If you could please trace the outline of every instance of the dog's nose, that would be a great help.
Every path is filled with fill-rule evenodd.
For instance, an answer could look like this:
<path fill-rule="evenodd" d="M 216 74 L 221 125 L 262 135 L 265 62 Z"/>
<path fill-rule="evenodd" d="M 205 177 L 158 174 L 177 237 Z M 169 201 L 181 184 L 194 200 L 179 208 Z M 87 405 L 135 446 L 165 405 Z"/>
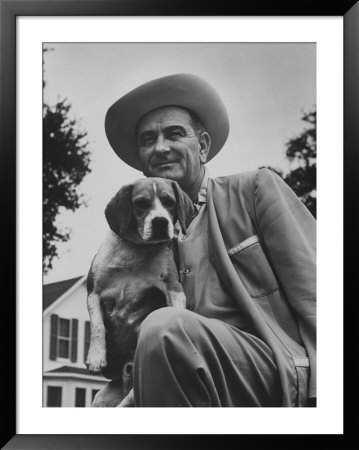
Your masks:
<path fill-rule="evenodd" d="M 155 217 L 152 221 L 152 225 L 153 237 L 159 239 L 167 238 L 168 236 L 168 221 L 166 218 L 162 217 Z"/>

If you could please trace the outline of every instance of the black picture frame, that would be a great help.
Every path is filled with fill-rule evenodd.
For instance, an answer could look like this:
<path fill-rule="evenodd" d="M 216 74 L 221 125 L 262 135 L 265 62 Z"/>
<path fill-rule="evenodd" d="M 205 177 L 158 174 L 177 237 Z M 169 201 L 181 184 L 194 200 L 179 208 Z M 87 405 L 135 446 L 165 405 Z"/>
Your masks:
<path fill-rule="evenodd" d="M 231 444 L 244 446 L 265 445 L 269 436 L 259 435 L 211 435 L 205 444 L 206 435 L 104 435 L 16 435 L 16 293 L 17 289 L 16 266 L 16 185 L 16 18 L 22 16 L 251 16 L 342 16 L 344 20 L 344 181 L 345 233 L 351 237 L 345 243 L 345 257 L 350 258 L 349 252 L 355 248 L 358 225 L 356 220 L 354 188 L 359 166 L 358 138 L 359 122 L 359 2 L 354 0 L 331 2 L 302 0 L 298 2 L 267 0 L 227 2 L 196 1 L 136 0 L 0 0 L 1 58 L 0 149 L 2 232 L 1 247 L 2 263 L 1 274 L 3 290 L 3 323 L 1 327 L 2 341 L 2 401 L 3 417 L 1 429 L 1 448 L 14 449 L 82 448 L 87 449 L 127 449 L 198 448 L 203 445 L 223 448 Z M 350 433 L 354 428 L 355 415 L 345 421 L 345 435 L 331 435 L 330 440 L 336 448 L 344 448 Z M 354 325 L 354 297 L 345 307 L 346 326 Z M 295 440 L 302 445 L 312 447 L 320 436 L 297 435 Z M 344 273 L 345 293 L 349 292 L 350 281 L 355 279 L 356 266 Z M 351 352 L 347 348 L 345 355 Z"/>

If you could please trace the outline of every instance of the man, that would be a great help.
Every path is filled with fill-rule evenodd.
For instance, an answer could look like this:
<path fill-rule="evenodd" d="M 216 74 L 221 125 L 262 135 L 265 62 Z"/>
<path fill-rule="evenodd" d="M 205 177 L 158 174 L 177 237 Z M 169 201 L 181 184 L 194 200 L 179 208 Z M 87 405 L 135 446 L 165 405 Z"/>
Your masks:
<path fill-rule="evenodd" d="M 280 177 L 266 169 L 225 177 L 211 179 L 204 165 L 221 150 L 229 134 L 229 121 L 225 107 L 217 92 L 204 80 L 191 74 L 176 74 L 151 81 L 128 93 L 109 108 L 105 123 L 106 133 L 112 147 L 121 159 L 146 175 L 176 180 L 193 201 L 196 213 L 185 236 L 178 230 L 177 253 L 179 276 L 187 298 L 187 309 L 162 308 L 146 316 L 140 328 L 134 366 L 134 384 L 135 406 L 200 406 L 204 407 L 229 406 L 311 406 L 316 396 L 315 323 L 315 220 Z"/>

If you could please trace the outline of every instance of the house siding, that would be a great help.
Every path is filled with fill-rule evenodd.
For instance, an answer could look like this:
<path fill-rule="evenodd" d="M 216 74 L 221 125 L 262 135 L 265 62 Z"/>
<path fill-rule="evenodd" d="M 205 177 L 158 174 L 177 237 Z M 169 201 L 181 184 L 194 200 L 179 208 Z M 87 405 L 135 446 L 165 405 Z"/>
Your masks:
<path fill-rule="evenodd" d="M 58 386 L 62 388 L 62 407 L 75 407 L 75 394 L 76 388 L 82 388 L 86 389 L 86 406 L 91 406 L 92 389 L 100 390 L 107 381 L 102 377 L 90 377 L 87 375 L 68 373 L 51 373 L 51 371 L 65 366 L 77 369 L 86 369 L 84 357 L 85 339 L 85 331 L 86 323 L 89 319 L 86 302 L 87 293 L 85 277 L 81 283 L 77 281 L 78 285 L 76 287 L 72 286 L 68 291 L 63 294 L 44 310 L 43 317 L 43 406 L 47 407 L 47 390 L 48 386 Z M 50 359 L 51 323 L 51 317 L 56 314 L 58 317 L 71 320 L 75 319 L 78 321 L 77 326 L 77 353 L 76 361 L 71 361 L 71 350 L 67 359 L 62 358 Z"/>
<path fill-rule="evenodd" d="M 55 369 L 64 365 L 70 365 L 74 367 L 81 368 L 85 368 L 84 353 L 84 348 L 85 342 L 84 338 L 85 334 L 85 322 L 89 320 L 86 303 L 86 298 L 87 294 L 85 284 L 81 284 L 71 295 L 66 298 L 53 310 L 48 313 L 44 314 L 43 333 L 43 345 L 44 351 L 43 356 L 44 366 L 43 368 L 45 372 Z M 56 314 L 61 318 L 70 319 L 78 319 L 77 348 L 77 358 L 76 362 L 72 362 L 71 359 L 64 359 L 50 360 L 50 344 L 51 322 L 51 314 Z"/>
<path fill-rule="evenodd" d="M 45 376 L 43 384 L 43 406 L 47 408 L 47 396 L 48 386 L 54 386 L 62 388 L 62 402 L 61 407 L 75 407 L 75 396 L 76 388 L 82 388 L 86 390 L 86 398 L 85 407 L 91 407 L 92 397 L 92 389 L 98 390 L 102 388 L 104 384 L 103 381 L 95 381 L 76 379 L 67 378 L 61 377 L 47 377 Z"/>

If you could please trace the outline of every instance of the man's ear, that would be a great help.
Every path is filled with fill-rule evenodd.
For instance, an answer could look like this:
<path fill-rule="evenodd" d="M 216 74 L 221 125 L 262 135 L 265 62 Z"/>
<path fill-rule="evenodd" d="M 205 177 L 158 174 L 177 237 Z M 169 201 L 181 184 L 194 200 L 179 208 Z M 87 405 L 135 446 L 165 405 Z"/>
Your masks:
<path fill-rule="evenodd" d="M 191 200 L 188 196 L 180 187 L 176 181 L 172 181 L 172 187 L 176 197 L 176 211 L 177 219 L 181 227 L 182 233 L 185 234 L 187 230 L 187 227 L 191 221 L 193 216 L 194 210 L 193 204 Z"/>
<path fill-rule="evenodd" d="M 106 207 L 105 212 L 105 216 L 108 223 L 112 231 L 119 235 L 121 237 L 128 229 L 130 225 L 132 218 L 132 203 L 131 199 L 133 186 L 134 185 L 130 184 L 122 187 L 117 193 L 110 201 Z"/>
<path fill-rule="evenodd" d="M 201 164 L 205 164 L 207 161 L 208 154 L 211 146 L 211 140 L 210 136 L 207 132 L 203 132 L 198 138 L 199 146 L 200 144 L 199 153 Z"/>

